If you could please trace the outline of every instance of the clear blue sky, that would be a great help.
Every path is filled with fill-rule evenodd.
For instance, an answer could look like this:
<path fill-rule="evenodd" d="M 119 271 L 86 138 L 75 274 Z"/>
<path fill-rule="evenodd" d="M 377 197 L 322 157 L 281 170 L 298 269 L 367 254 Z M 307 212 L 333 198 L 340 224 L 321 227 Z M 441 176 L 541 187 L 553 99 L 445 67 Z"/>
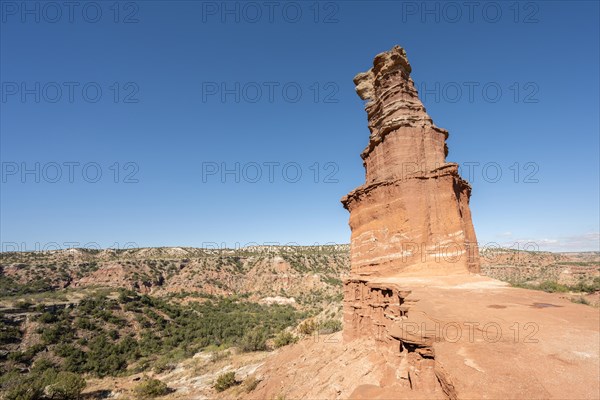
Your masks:
<path fill-rule="evenodd" d="M 418 88 L 427 90 L 424 103 L 436 124 L 450 131 L 448 160 L 474 166 L 472 175 L 463 167 L 463 175 L 473 183 L 471 205 L 478 241 L 505 243 L 536 241 L 543 250 L 599 250 L 599 14 L 598 1 L 482 2 L 470 10 L 463 2 L 342 1 L 336 2 L 203 2 L 184 1 L 82 2 L 71 9 L 62 3 L 1 1 L 1 151 L 2 169 L 0 227 L 3 250 L 17 242 L 29 249 L 54 243 L 96 243 L 100 246 L 201 246 L 211 243 L 318 243 L 349 241 L 348 215 L 338 199 L 365 181 L 360 153 L 368 141 L 367 116 L 351 82 L 356 73 L 368 70 L 375 55 L 398 44 L 406 48 Z M 234 171 L 222 177 L 223 167 Z"/>

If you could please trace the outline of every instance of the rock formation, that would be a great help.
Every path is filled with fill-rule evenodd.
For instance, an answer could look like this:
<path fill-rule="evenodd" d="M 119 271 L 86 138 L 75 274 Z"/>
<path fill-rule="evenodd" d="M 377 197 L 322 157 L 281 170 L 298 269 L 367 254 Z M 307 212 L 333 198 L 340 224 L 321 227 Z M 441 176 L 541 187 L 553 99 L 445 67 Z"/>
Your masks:
<path fill-rule="evenodd" d="M 396 47 L 375 57 L 373 68 L 355 78 L 358 95 L 365 100 L 371 134 L 368 146 L 362 154 L 366 171 L 366 183 L 341 200 L 349 211 L 352 234 L 350 253 L 351 271 L 344 283 L 344 326 L 341 335 L 314 325 L 314 331 L 299 329 L 298 333 L 313 332 L 296 344 L 280 349 L 255 368 L 248 390 L 233 388 L 214 398 L 247 398 L 253 400 L 272 398 L 315 399 L 535 399 L 597 398 L 600 338 L 598 334 L 599 316 L 596 310 L 543 292 L 531 292 L 479 275 L 479 257 L 469 207 L 470 185 L 459 176 L 457 164 L 446 162 L 448 132 L 435 126 L 419 99 L 410 75 L 411 69 L 403 49 Z M 247 377 L 249 371 L 245 366 L 237 371 Z M 311 287 L 302 281 L 299 286 Z"/>
<path fill-rule="evenodd" d="M 419 302 L 403 284 L 402 277 L 466 276 L 480 271 L 476 239 L 469 208 L 471 186 L 459 176 L 457 163 L 446 163 L 448 132 L 434 125 L 419 98 L 410 75 L 411 67 L 402 48 L 396 46 L 390 51 L 377 55 L 370 70 L 355 77 L 356 90 L 361 99 L 365 100 L 371 134 L 368 145 L 361 155 L 366 172 L 366 183 L 343 198 L 341 203 L 350 211 L 351 243 L 351 275 L 344 283 L 344 337 L 346 341 L 371 338 L 394 352 L 400 352 L 410 387 L 427 387 L 429 392 L 441 389 L 448 398 L 455 398 L 454 388 L 444 372 L 434 361 L 433 341 L 427 335 L 427 321 L 418 313 L 410 313 L 411 304 Z"/>
<path fill-rule="evenodd" d="M 361 99 L 365 100 L 371 134 L 368 146 L 361 154 L 366 171 L 366 183 L 353 191 L 342 199 L 343 206 L 350 211 L 352 275 L 385 276 L 410 273 L 418 275 L 442 275 L 480 272 L 476 240 L 469 207 L 470 185 L 458 175 L 458 164 L 445 162 L 448 151 L 445 141 L 449 132 L 434 125 L 419 98 L 410 75 L 411 67 L 402 48 L 396 46 L 390 51 L 375 56 L 373 68 L 355 77 L 356 90 Z"/>
<path fill-rule="evenodd" d="M 378 294 L 369 300 L 370 304 L 380 303 L 381 314 L 387 315 L 389 330 L 377 341 L 369 340 L 366 335 L 351 341 L 343 340 L 340 334 L 312 336 L 275 353 L 259 369 L 255 378 L 263 380 L 247 398 L 254 400 L 282 397 L 294 399 L 509 399 L 597 399 L 600 392 L 599 370 L 600 340 L 598 329 L 600 323 L 598 309 L 569 301 L 561 294 L 515 288 L 499 281 L 473 274 L 425 277 L 402 277 L 382 288 L 369 282 L 363 293 Z M 370 334 L 369 325 L 365 325 L 365 332 Z M 231 392 L 221 398 L 232 398 Z"/>

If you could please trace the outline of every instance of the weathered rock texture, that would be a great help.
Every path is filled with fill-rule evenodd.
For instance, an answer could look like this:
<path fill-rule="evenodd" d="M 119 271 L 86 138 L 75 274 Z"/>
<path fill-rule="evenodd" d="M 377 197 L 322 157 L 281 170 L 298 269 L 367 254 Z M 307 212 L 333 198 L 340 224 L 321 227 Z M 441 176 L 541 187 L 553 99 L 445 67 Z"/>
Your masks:
<path fill-rule="evenodd" d="M 514 288 L 493 279 L 474 275 L 393 278 L 376 284 L 356 282 L 361 290 L 356 294 L 356 303 L 362 303 L 364 296 L 370 296 L 367 301 L 376 309 L 372 317 L 376 324 L 364 326 L 372 338 L 361 337 L 345 342 L 340 334 L 312 336 L 296 344 L 279 350 L 258 369 L 256 376 L 261 382 L 246 398 L 258 400 L 283 397 L 290 399 L 490 399 L 599 399 L 600 383 L 598 379 L 600 347 L 599 324 L 600 313 L 593 307 L 573 303 L 557 294 Z M 370 329 L 381 322 L 388 328 L 389 335 L 378 336 Z M 223 399 L 237 397 L 224 391 Z M 384 318 L 387 314 L 399 319 Z"/>
<path fill-rule="evenodd" d="M 371 134 L 368 146 L 362 154 L 366 171 L 366 183 L 343 198 L 341 203 L 350 211 L 352 275 L 385 276 L 401 274 L 432 275 L 465 274 L 479 271 L 479 264 L 476 239 L 469 208 L 470 185 L 458 175 L 458 164 L 446 162 L 448 132 L 434 125 L 419 98 L 410 75 L 411 67 L 402 48 L 396 46 L 390 51 L 375 56 L 373 68 L 356 76 L 354 80 L 358 95 L 365 100 Z"/>
<path fill-rule="evenodd" d="M 351 243 L 351 275 L 344 283 L 344 341 L 372 339 L 382 348 L 398 355 L 403 370 L 404 386 L 429 395 L 443 393 L 444 397 L 452 399 L 458 396 L 448 375 L 435 359 L 434 342 L 427 329 L 430 324 L 414 306 L 420 299 L 412 294 L 412 289 L 400 286 L 407 277 L 455 276 L 460 280 L 480 271 L 476 239 L 469 208 L 471 186 L 459 176 L 457 163 L 446 163 L 448 132 L 434 125 L 419 98 L 410 75 L 411 67 L 402 48 L 394 47 L 391 51 L 376 55 L 373 68 L 356 76 L 354 80 L 358 95 L 365 100 L 371 134 L 368 146 L 362 154 L 366 171 L 366 183 L 343 198 L 342 203 L 350 211 Z M 366 392 L 356 392 L 356 396 L 370 396 L 372 388 L 364 388 Z"/>

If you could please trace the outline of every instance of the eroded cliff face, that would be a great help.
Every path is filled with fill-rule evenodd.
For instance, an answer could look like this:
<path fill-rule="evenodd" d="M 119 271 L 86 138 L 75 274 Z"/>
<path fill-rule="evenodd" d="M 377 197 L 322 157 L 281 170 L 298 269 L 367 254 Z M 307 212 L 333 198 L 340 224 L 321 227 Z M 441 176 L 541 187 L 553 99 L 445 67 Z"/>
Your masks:
<path fill-rule="evenodd" d="M 360 340 L 372 340 L 378 351 L 387 351 L 387 362 L 394 371 L 395 383 L 394 392 L 409 390 L 413 397 L 416 392 L 427 393 L 428 398 L 437 398 L 456 399 L 457 395 L 452 380 L 441 365 L 435 361 L 434 343 L 436 339 L 432 325 L 433 321 L 420 310 L 414 307 L 420 300 L 408 286 L 402 286 L 401 281 L 386 280 L 379 281 L 356 277 L 345 280 L 344 297 L 344 324 L 343 337 L 345 342 Z M 359 386 L 350 398 L 369 398 L 371 394 Z M 384 381 L 384 386 L 391 384 Z"/>
<path fill-rule="evenodd" d="M 369 276 L 422 275 L 440 275 L 476 273 L 480 271 L 476 239 L 469 208 L 471 186 L 459 176 L 457 163 L 446 163 L 448 131 L 435 126 L 418 97 L 418 93 L 410 76 L 411 68 L 403 48 L 396 47 L 375 57 L 373 67 L 369 71 L 357 75 L 354 80 L 358 95 L 365 100 L 371 134 L 368 145 L 361 155 L 366 171 L 366 183 L 342 198 L 343 206 L 350 211 L 351 243 L 351 266 L 353 275 Z"/>
<path fill-rule="evenodd" d="M 341 202 L 350 213 L 351 241 L 351 275 L 344 282 L 344 342 L 373 339 L 377 347 L 399 356 L 399 364 L 395 371 L 399 387 L 453 399 L 457 397 L 453 383 L 436 359 L 433 340 L 427 332 L 431 323 L 415 305 L 421 300 L 406 283 L 407 279 L 451 276 L 463 281 L 471 273 L 478 273 L 480 269 L 476 238 L 469 209 L 470 185 L 458 175 L 458 164 L 446 162 L 448 132 L 434 125 L 419 98 L 410 75 L 411 68 L 403 48 L 395 47 L 389 51 L 375 56 L 373 68 L 356 76 L 354 80 L 358 95 L 365 100 L 371 134 L 368 145 L 361 155 L 366 171 L 366 183 L 344 197 Z M 368 394 L 361 392 L 364 388 L 353 394 L 359 397 Z"/>

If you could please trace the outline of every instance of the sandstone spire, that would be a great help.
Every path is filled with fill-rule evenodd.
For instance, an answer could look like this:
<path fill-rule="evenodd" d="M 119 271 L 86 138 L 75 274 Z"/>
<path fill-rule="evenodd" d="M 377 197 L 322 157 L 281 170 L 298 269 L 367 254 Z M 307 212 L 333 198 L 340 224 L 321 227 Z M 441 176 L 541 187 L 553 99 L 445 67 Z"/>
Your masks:
<path fill-rule="evenodd" d="M 434 125 L 419 98 L 410 75 L 411 67 L 402 48 L 396 46 L 390 51 L 377 55 L 370 70 L 355 77 L 356 91 L 365 100 L 371 134 L 368 145 L 361 155 L 366 171 L 366 183 L 344 197 L 341 201 L 350 212 L 351 242 L 351 276 L 344 281 L 344 340 L 351 341 L 358 339 L 373 339 L 382 346 L 400 354 L 403 366 L 395 373 L 410 383 L 410 387 L 432 393 L 442 390 L 446 398 L 456 398 L 454 386 L 435 358 L 434 341 L 429 332 L 432 321 L 419 309 L 421 298 L 413 293 L 417 281 L 452 279 L 459 282 L 468 282 L 470 272 L 479 272 L 477 245 L 469 208 L 470 185 L 458 175 L 458 164 L 446 162 L 448 132 Z"/>
<path fill-rule="evenodd" d="M 458 164 L 446 162 L 448 132 L 435 126 L 418 97 L 418 93 L 410 76 L 411 68 L 404 49 L 397 47 L 376 56 L 372 68 L 354 78 L 358 95 L 365 100 L 371 134 L 368 145 L 361 155 L 366 171 L 366 183 L 342 198 L 343 206 L 350 211 L 352 275 L 358 276 L 437 275 L 463 274 L 480 271 L 476 240 L 469 207 L 470 185 L 458 175 Z"/>

